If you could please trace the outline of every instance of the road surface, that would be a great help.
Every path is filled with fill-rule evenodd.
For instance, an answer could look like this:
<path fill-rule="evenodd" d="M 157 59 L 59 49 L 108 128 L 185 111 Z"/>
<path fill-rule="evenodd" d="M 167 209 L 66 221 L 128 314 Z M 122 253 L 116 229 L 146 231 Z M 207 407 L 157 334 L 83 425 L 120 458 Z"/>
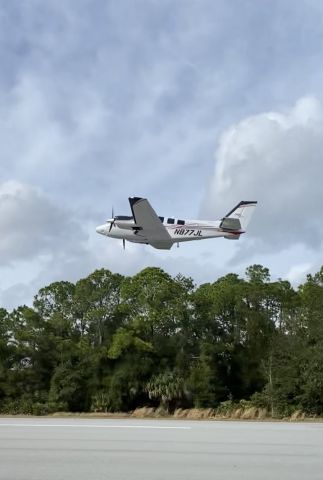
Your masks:
<path fill-rule="evenodd" d="M 192 421 L 120 419 L 36 418 L 0 418 L 0 480 L 174 480 L 271 480 L 323 480 L 323 423 L 297 423 Z"/>

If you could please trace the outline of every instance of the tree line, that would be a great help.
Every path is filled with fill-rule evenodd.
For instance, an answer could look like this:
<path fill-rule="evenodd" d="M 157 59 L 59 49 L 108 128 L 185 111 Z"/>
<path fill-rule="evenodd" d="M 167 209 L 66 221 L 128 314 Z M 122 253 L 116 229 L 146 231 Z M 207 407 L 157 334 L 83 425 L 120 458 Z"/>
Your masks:
<path fill-rule="evenodd" d="M 212 282 L 196 286 L 192 279 L 179 275 L 172 277 L 159 268 L 147 268 L 132 277 L 125 277 L 102 268 L 75 283 L 64 281 L 53 283 L 39 290 L 31 307 L 21 306 L 10 312 L 0 308 L 0 412 L 45 414 L 56 411 L 129 411 L 141 406 L 161 406 L 170 411 L 179 407 L 217 407 L 225 402 L 249 401 L 253 405 L 266 408 L 274 415 L 288 415 L 297 409 L 320 416 L 323 412 L 323 267 L 295 290 L 287 280 L 271 281 L 269 270 L 261 265 L 247 267 L 245 279 L 231 273 Z"/>

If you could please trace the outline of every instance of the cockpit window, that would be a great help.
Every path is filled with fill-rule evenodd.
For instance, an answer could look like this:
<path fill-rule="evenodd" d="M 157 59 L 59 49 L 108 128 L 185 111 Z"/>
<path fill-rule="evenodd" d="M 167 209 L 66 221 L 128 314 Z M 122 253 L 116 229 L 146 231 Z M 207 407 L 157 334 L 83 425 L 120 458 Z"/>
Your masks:
<path fill-rule="evenodd" d="M 162 224 L 164 221 L 164 217 L 162 217 L 160 216 L 159 218 Z"/>
<path fill-rule="evenodd" d="M 175 222 L 176 221 L 172 218 L 168 218 L 167 221 L 168 224 L 174 224 Z"/>
<path fill-rule="evenodd" d="M 177 223 L 179 225 L 185 225 L 185 221 L 183 220 L 178 220 Z"/>

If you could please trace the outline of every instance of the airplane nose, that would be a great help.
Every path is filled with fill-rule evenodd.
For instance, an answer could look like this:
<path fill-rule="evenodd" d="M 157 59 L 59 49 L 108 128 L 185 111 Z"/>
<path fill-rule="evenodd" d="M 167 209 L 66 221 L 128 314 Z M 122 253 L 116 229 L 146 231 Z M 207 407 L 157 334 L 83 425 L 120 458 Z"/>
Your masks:
<path fill-rule="evenodd" d="M 101 225 L 97 227 L 96 228 L 96 232 L 100 234 L 105 234 L 105 225 Z"/>

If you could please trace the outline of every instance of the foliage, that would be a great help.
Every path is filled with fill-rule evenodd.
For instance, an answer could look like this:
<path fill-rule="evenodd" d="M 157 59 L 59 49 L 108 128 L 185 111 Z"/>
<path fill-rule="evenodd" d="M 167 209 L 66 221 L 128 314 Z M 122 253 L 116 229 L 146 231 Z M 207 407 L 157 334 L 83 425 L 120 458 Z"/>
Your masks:
<path fill-rule="evenodd" d="M 41 289 L 35 297 L 33 308 L 21 306 L 10 312 L 0 307 L 0 413 L 45 414 L 60 410 L 105 412 L 130 410 L 145 405 L 172 409 L 176 407 L 212 407 L 224 413 L 237 406 L 265 407 L 274 416 L 287 415 L 298 409 L 313 415 L 323 415 L 323 267 L 295 289 L 285 280 L 271 281 L 269 269 L 260 265 L 247 267 L 245 279 L 232 273 L 196 288 L 191 278 L 180 275 L 172 277 L 159 268 L 147 268 L 132 277 L 123 277 L 104 269 L 97 270 L 74 284 L 70 282 L 55 282 Z"/>
<path fill-rule="evenodd" d="M 169 404 L 184 397 L 184 380 L 173 372 L 166 372 L 154 375 L 146 385 L 145 389 L 150 399 L 156 399 L 160 402 L 160 406 L 167 410 L 169 408 Z"/>

